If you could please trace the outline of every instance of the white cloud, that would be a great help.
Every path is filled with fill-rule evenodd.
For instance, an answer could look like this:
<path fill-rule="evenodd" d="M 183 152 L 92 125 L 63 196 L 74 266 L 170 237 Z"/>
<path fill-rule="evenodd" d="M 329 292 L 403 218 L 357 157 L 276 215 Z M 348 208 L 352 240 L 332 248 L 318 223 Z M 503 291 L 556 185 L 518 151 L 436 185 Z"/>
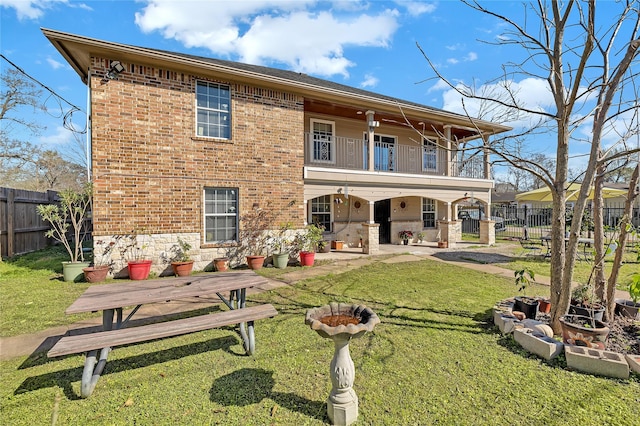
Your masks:
<path fill-rule="evenodd" d="M 62 126 L 57 126 L 54 132 L 40 137 L 38 139 L 39 142 L 44 145 L 64 145 L 73 141 L 73 136 L 72 132 Z"/>
<path fill-rule="evenodd" d="M 398 26 L 398 11 L 386 10 L 376 13 L 365 13 L 360 10 L 356 13 L 340 10 L 322 11 L 314 10 L 315 1 L 304 1 L 286 2 L 275 0 L 223 2 L 177 2 L 170 0 L 149 0 L 144 8 L 135 14 L 135 22 L 143 32 L 160 31 L 165 38 L 172 38 L 181 42 L 187 47 L 205 47 L 218 56 L 237 57 L 240 61 L 254 64 L 283 63 L 295 71 L 327 76 L 338 74 L 348 77 L 348 68 L 355 65 L 344 53 L 345 48 L 354 46 L 388 47 Z"/>
<path fill-rule="evenodd" d="M 477 53 L 473 52 L 470 52 L 461 58 L 448 58 L 446 61 L 448 64 L 455 65 L 461 62 L 470 62 L 475 61 L 479 58 L 478 57 Z M 450 50 L 457 50 L 456 46 L 450 46 L 452 47 L 448 49 Z"/>
<path fill-rule="evenodd" d="M 56 70 L 65 66 L 66 65 L 62 63 L 58 61 L 57 61 L 50 57 L 47 57 L 46 62 L 55 70 Z"/>
<path fill-rule="evenodd" d="M 450 58 L 445 61 L 448 63 L 454 65 L 460 62 L 459 61 L 459 60 L 455 58 Z"/>
<path fill-rule="evenodd" d="M 68 0 L 0 0 L 0 7 L 7 8 L 11 8 L 15 9 L 18 20 L 29 19 L 37 19 L 43 16 L 45 10 L 51 8 L 56 3 L 62 3 L 66 4 Z"/>
<path fill-rule="evenodd" d="M 380 80 L 371 74 L 365 74 L 364 79 L 365 80 L 360 83 L 360 87 L 364 88 L 369 87 L 375 87 L 378 83 L 379 81 Z"/>
<path fill-rule="evenodd" d="M 435 11 L 437 7 L 436 3 L 430 3 L 419 1 L 397 1 L 396 3 L 406 8 L 409 13 L 414 16 L 419 16 L 426 13 L 431 13 Z"/>
<path fill-rule="evenodd" d="M 469 52 L 465 58 L 465 61 L 472 62 L 470 61 L 474 61 L 478 59 L 478 55 L 474 52 Z"/>

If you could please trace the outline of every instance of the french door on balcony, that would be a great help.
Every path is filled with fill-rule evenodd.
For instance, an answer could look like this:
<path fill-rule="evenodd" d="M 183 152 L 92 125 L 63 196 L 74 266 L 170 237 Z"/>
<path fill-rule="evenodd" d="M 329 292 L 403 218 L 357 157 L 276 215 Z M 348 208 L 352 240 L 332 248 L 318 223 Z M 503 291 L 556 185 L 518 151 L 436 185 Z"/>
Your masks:
<path fill-rule="evenodd" d="M 374 170 L 379 171 L 394 171 L 395 169 L 396 158 L 395 149 L 397 137 L 393 136 L 374 134 Z M 364 159 L 365 169 L 368 169 L 368 161 L 369 157 L 368 152 L 368 134 L 364 133 L 364 138 L 366 142 L 364 153 Z"/>
<path fill-rule="evenodd" d="M 423 161 L 422 168 L 424 172 L 435 172 L 437 169 L 437 150 L 436 143 L 428 139 L 423 139 Z"/>
<path fill-rule="evenodd" d="M 335 126 L 334 122 L 311 119 L 312 136 L 309 141 L 311 145 L 310 149 L 313 154 L 312 161 L 316 163 L 335 163 Z"/>

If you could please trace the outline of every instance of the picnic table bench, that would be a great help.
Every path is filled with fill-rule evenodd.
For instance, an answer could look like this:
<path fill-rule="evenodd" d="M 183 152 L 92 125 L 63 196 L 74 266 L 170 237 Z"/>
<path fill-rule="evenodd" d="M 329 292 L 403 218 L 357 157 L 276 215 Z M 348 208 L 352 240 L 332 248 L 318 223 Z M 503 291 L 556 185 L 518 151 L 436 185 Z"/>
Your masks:
<path fill-rule="evenodd" d="M 168 278 L 112 284 L 95 285 L 88 288 L 64 313 L 68 314 L 103 311 L 102 331 L 63 337 L 48 351 L 47 356 L 53 357 L 86 352 L 86 356 L 81 384 L 81 396 L 85 398 L 91 395 L 106 364 L 108 355 L 113 347 L 187 334 L 227 325 L 238 324 L 245 351 L 249 356 L 255 352 L 254 321 L 272 317 L 278 314 L 276 310 L 271 304 L 262 304 L 246 308 L 246 289 L 266 283 L 266 279 L 257 275 L 252 271 L 235 271 L 200 276 Z M 216 295 L 230 309 L 222 312 L 126 328 L 125 327 L 142 305 L 211 295 Z M 135 307 L 123 320 L 123 307 Z M 229 292 L 228 299 L 221 293 Z"/>

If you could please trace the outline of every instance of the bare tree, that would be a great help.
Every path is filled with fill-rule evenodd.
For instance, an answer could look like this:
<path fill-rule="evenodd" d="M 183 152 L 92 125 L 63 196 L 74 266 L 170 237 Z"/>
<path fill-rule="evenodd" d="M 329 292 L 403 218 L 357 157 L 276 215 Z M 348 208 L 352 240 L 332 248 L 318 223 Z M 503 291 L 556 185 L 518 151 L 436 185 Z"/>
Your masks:
<path fill-rule="evenodd" d="M 476 1 L 462 0 L 466 5 L 503 23 L 507 29 L 497 41 L 491 43 L 520 49 L 527 55 L 522 62 L 509 62 L 503 65 L 503 74 L 498 80 L 507 97 L 485 97 L 473 88 L 450 83 L 424 54 L 433 71 L 452 88 L 466 98 L 490 101 L 507 108 L 538 118 L 534 126 L 535 132 L 523 132 L 522 138 L 545 133 L 555 135 L 555 170 L 544 169 L 531 158 L 514 157 L 509 145 L 511 140 L 504 138 L 487 147 L 506 163 L 531 173 L 550 188 L 553 199 L 552 232 L 551 284 L 550 293 L 552 305 L 551 324 L 555 332 L 560 332 L 559 318 L 567 311 L 582 219 L 590 189 L 599 165 L 603 164 L 602 137 L 625 113 L 638 108 L 634 81 L 637 76 L 632 67 L 638 53 L 640 16 L 636 2 L 624 1 L 608 5 L 608 9 L 618 7 L 618 16 L 613 19 L 606 17 L 606 22 L 596 22 L 596 1 L 540 1 L 524 4 L 522 23 L 486 8 Z M 578 139 L 578 128 L 591 122 L 590 147 L 586 169 L 581 175 L 582 186 L 575 203 L 569 240 L 565 247 L 564 236 L 567 187 L 569 180 L 569 145 Z M 544 82 L 553 98 L 553 108 L 549 111 L 523 102 L 512 87 L 516 76 Z M 627 149 L 625 156 L 639 150 Z"/>

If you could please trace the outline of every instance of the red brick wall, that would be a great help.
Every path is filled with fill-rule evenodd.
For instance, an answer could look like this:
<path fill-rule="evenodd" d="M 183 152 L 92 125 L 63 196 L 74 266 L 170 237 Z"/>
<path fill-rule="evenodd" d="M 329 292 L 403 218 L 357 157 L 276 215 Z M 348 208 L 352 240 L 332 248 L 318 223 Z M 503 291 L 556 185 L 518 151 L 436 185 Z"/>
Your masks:
<path fill-rule="evenodd" d="M 150 234 L 203 232 L 203 187 L 238 187 L 240 196 L 240 216 L 257 203 L 264 206 L 269 199 L 277 209 L 283 207 L 291 200 L 297 200 L 290 219 L 300 228 L 303 223 L 303 126 L 303 97 L 294 94 L 227 81 L 218 81 L 231 87 L 232 140 L 220 140 L 195 137 L 195 85 L 200 76 L 125 63 L 126 71 L 116 80 L 103 79 L 110 59 L 93 58 L 91 77 L 92 160 L 94 187 L 94 235 L 123 234 L 143 227 Z"/>

